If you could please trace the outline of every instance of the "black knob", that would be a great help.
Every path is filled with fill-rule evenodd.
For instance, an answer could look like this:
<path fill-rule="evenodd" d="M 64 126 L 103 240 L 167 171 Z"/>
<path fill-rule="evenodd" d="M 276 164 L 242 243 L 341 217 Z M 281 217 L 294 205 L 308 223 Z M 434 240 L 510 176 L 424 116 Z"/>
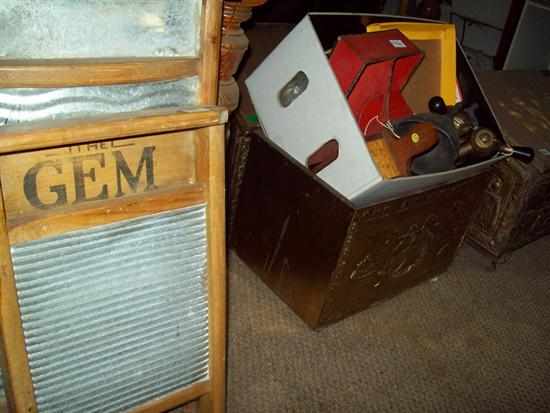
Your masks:
<path fill-rule="evenodd" d="M 428 105 L 430 112 L 439 114 L 443 115 L 447 113 L 448 110 L 446 105 L 445 102 L 441 96 L 435 96 L 429 99 Z"/>
<path fill-rule="evenodd" d="M 506 147 L 506 151 L 510 153 L 515 158 L 524 163 L 528 164 L 532 162 L 535 156 L 535 152 L 533 148 L 529 147 L 515 146 L 509 146 L 511 147 Z"/>

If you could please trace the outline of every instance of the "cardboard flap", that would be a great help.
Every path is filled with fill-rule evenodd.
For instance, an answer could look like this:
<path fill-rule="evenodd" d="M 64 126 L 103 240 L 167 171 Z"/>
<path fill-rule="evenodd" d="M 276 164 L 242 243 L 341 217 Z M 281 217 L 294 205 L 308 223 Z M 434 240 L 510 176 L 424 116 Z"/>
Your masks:
<path fill-rule="evenodd" d="M 434 188 L 463 180 L 480 174 L 487 169 L 507 156 L 500 156 L 477 164 L 443 172 L 423 175 L 397 178 L 395 179 L 385 180 L 353 200 L 353 205 L 360 208 L 396 199 L 429 190 Z"/>
<path fill-rule="evenodd" d="M 263 128 L 267 136 L 304 166 L 307 166 L 308 158 L 329 141 L 335 139 L 338 143 L 338 157 L 317 175 L 349 199 L 364 191 L 381 180 L 346 100 L 332 71 L 312 25 L 309 16 L 306 16 L 287 37 L 262 63 L 246 81 L 249 92 Z M 281 103 L 280 96 L 281 91 L 301 71 L 307 78 L 307 85 L 286 107 Z"/>

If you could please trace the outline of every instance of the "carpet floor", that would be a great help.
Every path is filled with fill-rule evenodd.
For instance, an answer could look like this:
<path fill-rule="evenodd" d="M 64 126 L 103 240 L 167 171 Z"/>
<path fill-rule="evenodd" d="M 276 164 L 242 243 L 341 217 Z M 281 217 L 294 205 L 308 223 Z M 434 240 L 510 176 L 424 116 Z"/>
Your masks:
<path fill-rule="evenodd" d="M 464 246 L 448 271 L 440 276 L 360 313 L 316 332 L 312 331 L 251 272 L 234 253 L 230 254 L 229 293 L 228 382 L 228 413 L 301 412 L 550 412 L 550 237 L 546 237 L 515 252 L 509 261 L 490 271 L 488 260 L 470 247 Z"/>

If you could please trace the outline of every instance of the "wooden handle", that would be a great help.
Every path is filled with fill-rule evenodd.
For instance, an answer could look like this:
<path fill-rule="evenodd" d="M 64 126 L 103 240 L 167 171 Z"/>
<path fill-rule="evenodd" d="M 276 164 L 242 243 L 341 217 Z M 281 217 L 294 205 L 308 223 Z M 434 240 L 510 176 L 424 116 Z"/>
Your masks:
<path fill-rule="evenodd" d="M 409 176 L 409 169 L 412 159 L 434 147 L 439 141 L 437 130 L 429 123 L 417 123 L 410 130 L 399 139 L 385 129 L 379 138 L 367 141 L 367 146 L 372 157 L 379 171 L 383 178 L 388 179 L 400 176 Z"/>
<path fill-rule="evenodd" d="M 408 132 L 399 139 L 388 132 L 384 132 L 384 138 L 388 143 L 396 163 L 397 168 L 401 176 L 409 175 L 409 170 L 410 164 L 413 158 L 427 151 L 435 146 L 439 140 L 437 130 L 429 123 L 417 123 Z"/>

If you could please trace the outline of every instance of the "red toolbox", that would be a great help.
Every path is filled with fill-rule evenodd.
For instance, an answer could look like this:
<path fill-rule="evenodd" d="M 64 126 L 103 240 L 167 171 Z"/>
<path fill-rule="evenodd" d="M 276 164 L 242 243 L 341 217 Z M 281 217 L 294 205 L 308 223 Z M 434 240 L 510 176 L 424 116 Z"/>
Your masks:
<path fill-rule="evenodd" d="M 422 59 L 424 54 L 398 30 L 389 30 L 380 32 L 358 35 L 349 35 L 340 37 L 330 57 L 329 62 L 341 88 L 347 98 L 350 107 L 360 128 L 365 136 L 380 132 L 382 127 L 380 123 L 388 120 L 398 119 L 412 115 L 413 112 L 401 94 L 402 89 Z M 381 122 L 372 122 L 376 118 Z"/>

